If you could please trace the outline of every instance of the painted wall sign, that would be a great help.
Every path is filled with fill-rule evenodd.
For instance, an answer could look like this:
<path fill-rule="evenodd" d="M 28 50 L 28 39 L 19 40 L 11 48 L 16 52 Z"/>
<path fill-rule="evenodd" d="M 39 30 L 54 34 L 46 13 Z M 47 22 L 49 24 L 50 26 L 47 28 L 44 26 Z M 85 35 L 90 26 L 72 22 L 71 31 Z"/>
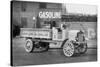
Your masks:
<path fill-rule="evenodd" d="M 61 12 L 54 12 L 44 11 L 40 11 L 39 14 L 39 18 L 61 18 Z"/>

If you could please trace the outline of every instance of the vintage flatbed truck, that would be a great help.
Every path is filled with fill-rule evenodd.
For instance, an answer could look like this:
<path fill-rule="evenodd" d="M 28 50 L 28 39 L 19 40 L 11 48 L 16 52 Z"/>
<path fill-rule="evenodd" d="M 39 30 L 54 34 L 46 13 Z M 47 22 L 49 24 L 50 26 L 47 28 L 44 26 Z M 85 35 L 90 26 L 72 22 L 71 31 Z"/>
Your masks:
<path fill-rule="evenodd" d="M 86 39 L 84 35 L 85 35 L 83 31 L 81 30 L 70 30 L 66 28 L 63 27 L 63 23 L 61 27 L 52 27 L 51 29 L 37 28 L 21 28 L 21 32 L 20 34 L 22 38 L 23 36 L 26 40 L 25 47 L 26 52 L 30 53 L 34 51 L 35 48 L 40 49 L 40 51 L 44 51 L 43 50 L 44 47 L 44 50 L 48 50 L 51 44 L 58 46 L 63 49 L 63 52 L 65 56 L 70 57 L 76 54 L 84 54 L 87 50 L 87 43 Z"/>

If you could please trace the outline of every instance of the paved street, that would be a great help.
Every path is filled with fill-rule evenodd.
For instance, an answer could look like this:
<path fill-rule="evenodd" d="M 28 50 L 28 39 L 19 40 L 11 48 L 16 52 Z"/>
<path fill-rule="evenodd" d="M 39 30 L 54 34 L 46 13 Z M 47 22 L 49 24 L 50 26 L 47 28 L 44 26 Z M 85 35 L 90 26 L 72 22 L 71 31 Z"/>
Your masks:
<path fill-rule="evenodd" d="M 62 49 L 49 49 L 48 51 L 40 53 L 27 53 L 24 48 L 25 41 L 23 40 L 25 39 L 19 38 L 15 38 L 14 37 L 12 46 L 13 48 L 13 54 L 12 52 L 13 58 L 13 65 L 15 66 L 30 65 L 45 64 L 49 64 L 60 63 L 64 63 L 79 62 L 92 61 L 96 61 L 97 60 L 96 53 L 97 55 L 96 51 L 98 50 L 94 49 L 88 49 L 88 52 L 87 50 L 86 54 L 75 56 L 69 58 L 64 56 L 62 52 Z"/>

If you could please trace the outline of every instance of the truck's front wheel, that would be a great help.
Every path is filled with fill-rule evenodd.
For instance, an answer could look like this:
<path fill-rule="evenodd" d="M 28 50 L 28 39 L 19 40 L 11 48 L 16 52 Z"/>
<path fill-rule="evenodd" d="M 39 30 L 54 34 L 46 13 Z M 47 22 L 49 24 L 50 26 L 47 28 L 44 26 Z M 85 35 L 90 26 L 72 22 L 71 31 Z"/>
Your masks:
<path fill-rule="evenodd" d="M 66 41 L 63 46 L 63 52 L 65 56 L 70 57 L 74 55 L 75 49 L 74 44 L 70 41 Z"/>
<path fill-rule="evenodd" d="M 33 51 L 34 45 L 33 41 L 31 39 L 27 39 L 26 41 L 25 48 L 26 52 L 32 53 L 31 52 Z"/>

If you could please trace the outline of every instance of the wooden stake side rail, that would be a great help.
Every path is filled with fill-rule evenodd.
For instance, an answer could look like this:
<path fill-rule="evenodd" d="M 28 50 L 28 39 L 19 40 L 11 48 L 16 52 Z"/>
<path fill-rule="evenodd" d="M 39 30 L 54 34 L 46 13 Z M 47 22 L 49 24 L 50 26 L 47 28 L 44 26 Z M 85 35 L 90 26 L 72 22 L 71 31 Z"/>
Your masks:
<path fill-rule="evenodd" d="M 40 28 L 42 29 L 36 28 L 21 28 L 20 36 L 21 35 L 23 37 L 27 37 L 38 38 L 42 38 L 51 39 L 52 37 L 52 30 L 50 29 L 44 29 Z"/>

